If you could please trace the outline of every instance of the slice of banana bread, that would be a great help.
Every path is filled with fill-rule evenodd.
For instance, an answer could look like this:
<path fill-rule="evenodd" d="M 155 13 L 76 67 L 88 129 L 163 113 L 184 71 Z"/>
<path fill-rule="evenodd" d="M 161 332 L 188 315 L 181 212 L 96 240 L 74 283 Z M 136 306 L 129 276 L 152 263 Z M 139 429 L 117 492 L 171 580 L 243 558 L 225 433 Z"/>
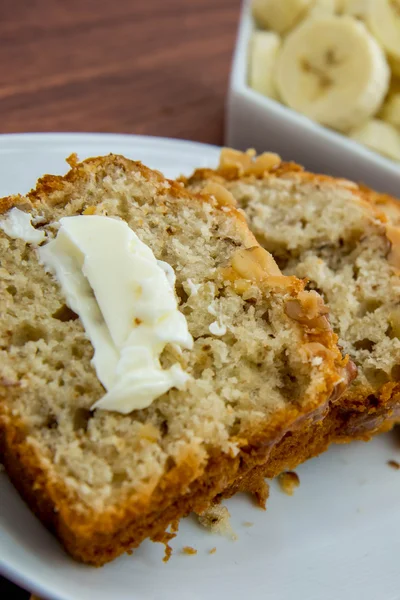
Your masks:
<path fill-rule="evenodd" d="M 320 427 L 299 429 L 274 448 L 265 472 L 271 476 L 326 449 L 332 441 L 348 441 L 355 438 L 367 439 L 376 432 L 390 428 L 400 417 L 400 237 L 398 205 L 394 199 L 367 189 L 352 182 L 304 172 L 300 166 L 281 162 L 278 155 L 266 153 L 257 157 L 252 150 L 245 153 L 224 149 L 218 170 L 197 170 L 185 183 L 190 191 L 212 190 L 221 185 L 233 195 L 238 208 L 244 211 L 251 229 L 262 246 L 271 252 L 284 273 L 307 279 L 307 289 L 318 290 L 329 307 L 331 322 L 340 344 L 358 367 L 358 376 L 331 411 Z M 287 463 L 291 451 L 293 456 Z"/>
<path fill-rule="evenodd" d="M 71 159 L 72 168 L 65 177 L 45 175 L 30 194 L 0 200 L 1 307 L 0 416 L 0 456 L 12 481 L 38 516 L 56 533 L 69 553 L 77 559 L 98 566 L 139 545 L 143 539 L 165 540 L 167 526 L 192 510 L 202 513 L 216 496 L 240 480 L 256 465 L 264 464 L 272 449 L 288 431 L 296 429 L 305 419 L 322 420 L 330 401 L 336 400 L 352 376 L 352 365 L 340 352 L 326 316 L 326 308 L 316 291 L 305 292 L 302 280 L 282 275 L 271 255 L 258 246 L 241 213 L 231 206 L 231 197 L 196 196 L 136 162 L 112 155 L 78 163 Z M 163 368 L 178 361 L 191 377 L 186 390 L 171 389 L 146 408 L 126 414 L 91 408 L 105 393 L 92 365 L 93 348 L 78 317 L 67 305 L 58 281 L 39 263 L 37 245 L 12 237 L 4 222 L 13 206 L 30 214 L 35 228 L 31 240 L 57 234 L 60 218 L 76 215 L 100 215 L 123 219 L 159 260 L 167 262 L 175 270 L 177 299 L 194 341 L 193 349 L 179 352 L 170 344 L 160 356 Z"/>

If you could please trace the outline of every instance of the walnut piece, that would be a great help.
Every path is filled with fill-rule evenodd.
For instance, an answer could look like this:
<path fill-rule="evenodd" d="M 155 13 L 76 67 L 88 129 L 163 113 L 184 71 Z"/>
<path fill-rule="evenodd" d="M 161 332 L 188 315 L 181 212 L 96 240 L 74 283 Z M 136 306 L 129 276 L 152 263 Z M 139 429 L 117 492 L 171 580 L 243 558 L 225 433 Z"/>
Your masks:
<path fill-rule="evenodd" d="M 258 175 L 262 176 L 264 173 L 268 172 L 277 167 L 281 164 L 281 160 L 280 156 L 274 153 L 265 152 L 260 155 L 251 163 L 246 172 L 246 174 L 252 174 L 258 176 Z"/>
<path fill-rule="evenodd" d="M 255 150 L 248 150 L 244 153 L 230 148 L 223 148 L 221 152 L 219 166 L 220 169 L 231 169 L 233 168 L 237 170 L 238 176 L 244 175 L 251 164 L 252 160 L 256 153 Z"/>
<path fill-rule="evenodd" d="M 257 157 L 254 149 L 250 149 L 245 152 L 241 152 L 230 148 L 225 148 L 221 151 L 219 167 L 221 169 L 235 169 L 237 172 L 237 176 L 250 175 L 261 176 L 270 171 L 278 167 L 281 163 L 281 159 L 278 154 L 266 152 L 261 154 Z"/>
<path fill-rule="evenodd" d="M 238 250 L 232 257 L 232 266 L 222 270 L 222 278 L 231 282 L 236 292 L 241 295 L 250 290 L 253 283 L 262 291 L 274 287 L 284 289 L 294 288 L 300 281 L 294 276 L 283 276 L 272 255 L 260 246 L 253 246 L 248 248 Z"/>
<path fill-rule="evenodd" d="M 314 291 L 301 291 L 296 299 L 291 299 L 286 302 L 285 309 L 286 315 L 304 325 L 306 325 L 311 329 L 327 330 L 330 328 L 328 320 L 324 315 L 328 313 L 328 308 L 324 305 L 322 297 Z"/>
<path fill-rule="evenodd" d="M 255 246 L 250 248 L 238 250 L 234 255 L 232 259 L 232 267 L 242 278 L 254 281 L 258 283 L 264 280 L 269 275 L 282 275 L 281 272 L 272 255 L 260 246 Z"/>
<path fill-rule="evenodd" d="M 203 189 L 202 192 L 208 194 L 214 197 L 218 204 L 221 206 L 236 207 L 236 201 L 232 194 L 224 187 L 220 184 L 214 181 L 209 180 L 206 185 Z"/>
<path fill-rule="evenodd" d="M 310 359 L 317 357 L 322 357 L 320 358 L 326 359 L 332 352 L 322 344 L 318 342 L 310 342 L 302 345 L 301 351 L 305 353 L 307 358 Z"/>

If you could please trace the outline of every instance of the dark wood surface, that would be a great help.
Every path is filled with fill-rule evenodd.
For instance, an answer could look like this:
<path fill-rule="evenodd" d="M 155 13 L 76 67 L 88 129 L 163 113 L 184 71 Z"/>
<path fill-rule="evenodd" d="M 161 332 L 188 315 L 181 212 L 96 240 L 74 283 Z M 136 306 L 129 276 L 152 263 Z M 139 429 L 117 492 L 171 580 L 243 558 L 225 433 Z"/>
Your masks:
<path fill-rule="evenodd" d="M 224 102 L 241 0 L 0 0 L 0 133 L 48 131 L 118 132 L 155 135 L 182 138 L 218 144 L 223 142 Z M 0 598 L 26 600 L 28 595 L 0 578 Z"/>
<path fill-rule="evenodd" d="M 134 133 L 176 137 L 215 143 L 222 143 L 224 101 L 241 0 L 91 0 L 0 0 L 0 106 L 1 132 L 54 131 L 92 131 Z"/>

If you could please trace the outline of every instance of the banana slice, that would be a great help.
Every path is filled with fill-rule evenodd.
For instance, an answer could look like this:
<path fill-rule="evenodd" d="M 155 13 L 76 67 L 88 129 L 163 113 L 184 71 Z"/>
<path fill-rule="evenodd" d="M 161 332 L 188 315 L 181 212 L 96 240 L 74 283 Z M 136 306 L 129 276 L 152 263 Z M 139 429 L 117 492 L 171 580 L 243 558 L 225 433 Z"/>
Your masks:
<path fill-rule="evenodd" d="M 253 0 L 252 5 L 253 16 L 261 27 L 283 34 L 292 28 L 305 17 L 308 11 L 313 5 L 315 0 Z"/>
<path fill-rule="evenodd" d="M 369 0 L 365 16 L 366 22 L 369 28 L 388 54 L 396 61 L 400 62 L 400 0 Z"/>
<path fill-rule="evenodd" d="M 355 140 L 376 151 L 385 156 L 400 162 L 400 135 L 396 129 L 391 125 L 379 119 L 371 119 L 361 127 L 351 132 L 350 137 Z"/>
<path fill-rule="evenodd" d="M 331 16 L 335 14 L 337 10 L 337 0 L 314 0 L 314 2 L 307 13 L 306 17 L 320 17 Z"/>
<path fill-rule="evenodd" d="M 367 10 L 368 0 L 336 0 L 336 13 L 340 15 L 347 15 L 362 19 L 364 18 Z"/>
<path fill-rule="evenodd" d="M 395 93 L 388 98 L 384 105 L 380 115 L 383 120 L 392 125 L 400 129 L 400 93 Z"/>
<path fill-rule="evenodd" d="M 389 84 L 390 71 L 384 54 L 379 45 L 361 22 L 349 17 L 334 17 L 308 19 L 287 36 L 277 59 L 277 84 L 279 95 L 288 106 L 320 123 L 344 132 L 359 125 L 375 114 L 384 100 Z"/>
<path fill-rule="evenodd" d="M 275 65 L 277 56 L 281 41 L 279 35 L 271 31 L 254 31 L 251 41 L 250 52 L 249 81 L 250 87 L 262 94 L 274 99 L 278 99 L 278 96 L 275 79 Z"/>

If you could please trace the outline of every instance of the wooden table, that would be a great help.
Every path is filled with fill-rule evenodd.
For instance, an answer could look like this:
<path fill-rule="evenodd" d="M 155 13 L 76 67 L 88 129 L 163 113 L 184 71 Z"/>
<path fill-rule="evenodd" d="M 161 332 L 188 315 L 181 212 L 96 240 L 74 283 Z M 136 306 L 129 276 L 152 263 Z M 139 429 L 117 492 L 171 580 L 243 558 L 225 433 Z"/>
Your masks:
<path fill-rule="evenodd" d="M 0 132 L 71 131 L 136 133 L 182 138 L 220 144 L 223 140 L 224 103 L 240 5 L 240 0 L 6 0 L 0 2 Z M 24 600 L 28 595 L 0 578 L 0 597 Z"/>
<path fill-rule="evenodd" d="M 88 131 L 134 133 L 176 137 L 221 144 L 223 133 L 224 102 L 240 4 L 240 0 L 95 0 L 11 0 L 0 2 L 0 45 L 1 49 L 0 106 L 1 132 L 56 131 Z"/>

